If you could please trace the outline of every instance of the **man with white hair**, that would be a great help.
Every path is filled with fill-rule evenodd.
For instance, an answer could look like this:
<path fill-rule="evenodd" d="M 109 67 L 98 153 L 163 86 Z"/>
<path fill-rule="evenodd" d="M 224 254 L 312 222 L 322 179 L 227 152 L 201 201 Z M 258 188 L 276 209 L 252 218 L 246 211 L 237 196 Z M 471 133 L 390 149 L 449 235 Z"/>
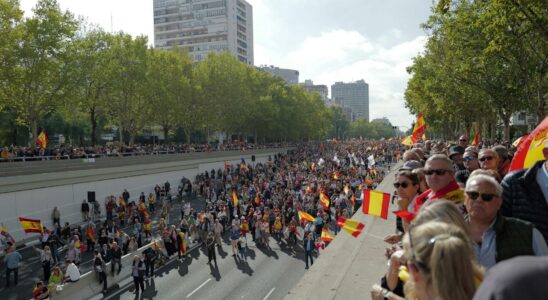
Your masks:
<path fill-rule="evenodd" d="M 548 248 L 542 234 L 531 223 L 517 219 L 504 217 L 499 212 L 502 202 L 502 188 L 498 182 L 492 176 L 481 174 L 471 176 L 466 184 L 465 193 L 465 204 L 468 214 L 468 222 L 475 255 L 479 263 L 486 268 L 490 268 L 499 262 L 516 256 L 525 255 L 533 255 L 540 256 L 548 254 Z"/>

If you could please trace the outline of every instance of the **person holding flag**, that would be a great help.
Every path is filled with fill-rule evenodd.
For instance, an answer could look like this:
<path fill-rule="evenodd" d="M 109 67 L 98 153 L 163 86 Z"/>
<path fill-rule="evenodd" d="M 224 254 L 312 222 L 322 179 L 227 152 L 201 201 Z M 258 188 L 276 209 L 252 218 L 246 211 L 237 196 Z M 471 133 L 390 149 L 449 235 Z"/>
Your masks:
<path fill-rule="evenodd" d="M 5 249 L 10 245 L 8 244 L 14 245 L 16 244 L 15 240 L 9 233 L 7 229 L 2 222 L 1 224 L 0 222 L 0 242 Z"/>

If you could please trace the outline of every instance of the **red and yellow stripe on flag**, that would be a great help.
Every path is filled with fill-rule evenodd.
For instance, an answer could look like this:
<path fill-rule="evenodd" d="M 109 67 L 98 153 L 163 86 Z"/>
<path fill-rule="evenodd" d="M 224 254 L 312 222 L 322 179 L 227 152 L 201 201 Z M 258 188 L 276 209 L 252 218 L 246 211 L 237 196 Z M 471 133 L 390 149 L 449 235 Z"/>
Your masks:
<path fill-rule="evenodd" d="M 363 190 L 363 213 L 366 214 L 377 216 L 382 218 L 387 219 L 388 215 L 388 211 L 390 199 L 390 194 L 377 191 L 373 190 Z"/>
<path fill-rule="evenodd" d="M 345 231 L 351 235 L 355 237 L 359 236 L 359 235 L 362 231 L 364 227 L 364 224 L 360 222 L 351 219 L 347 219 L 343 217 L 339 217 L 337 221 L 336 222 L 337 226 L 341 227 L 341 229 Z"/>
<path fill-rule="evenodd" d="M 548 138 L 548 117 L 546 117 L 525 139 L 521 141 L 519 146 L 517 152 L 512 160 L 511 164 L 509 168 L 509 172 L 522 169 L 531 167 L 535 163 L 540 160 L 544 160 L 543 148 L 548 146 L 546 145 Z"/>
<path fill-rule="evenodd" d="M 261 201 L 260 194 L 257 192 L 255 199 L 255 203 L 257 206 L 260 205 Z"/>
<path fill-rule="evenodd" d="M 321 236 L 321 240 L 325 242 L 331 242 L 333 239 L 333 237 L 326 228 L 323 228 L 322 231 Z"/>
<path fill-rule="evenodd" d="M 329 209 L 330 201 L 329 197 L 322 191 L 320 194 L 320 200 L 319 200 L 325 210 L 327 210 Z"/>
<path fill-rule="evenodd" d="M 238 206 L 239 200 L 237 194 L 235 190 L 232 191 L 232 196 L 234 207 Z"/>
<path fill-rule="evenodd" d="M 19 221 L 25 233 L 38 233 L 42 234 L 43 232 L 43 227 L 40 220 L 31 219 L 20 217 L 19 216 Z"/>
<path fill-rule="evenodd" d="M 423 132 L 426 128 L 426 125 L 422 112 L 419 112 L 419 114 L 413 130 L 412 135 L 413 136 L 418 139 L 418 138 Z"/>
<path fill-rule="evenodd" d="M 307 213 L 301 210 L 298 210 L 298 214 L 299 220 L 301 223 L 306 220 L 311 222 L 315 222 L 317 220 L 314 217 Z"/>

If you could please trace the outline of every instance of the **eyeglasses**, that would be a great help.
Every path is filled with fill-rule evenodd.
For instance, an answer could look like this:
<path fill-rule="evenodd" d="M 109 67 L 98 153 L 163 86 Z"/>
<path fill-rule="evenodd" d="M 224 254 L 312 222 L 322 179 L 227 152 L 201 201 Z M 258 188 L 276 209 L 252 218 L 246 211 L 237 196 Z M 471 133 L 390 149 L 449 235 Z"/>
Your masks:
<path fill-rule="evenodd" d="M 473 191 L 466 191 L 466 193 L 468 196 L 470 198 L 475 201 L 479 197 L 481 196 L 481 199 L 486 202 L 490 202 L 495 197 L 497 197 L 497 195 L 490 193 L 481 193 Z"/>
<path fill-rule="evenodd" d="M 401 183 L 397 182 L 393 184 L 396 189 L 400 188 L 398 187 L 406 188 L 411 185 L 409 182 L 408 182 L 405 181 Z"/>
<path fill-rule="evenodd" d="M 492 156 L 486 156 L 478 159 L 480 160 L 478 161 L 482 162 L 487 161 L 485 160 L 490 161 L 494 159 L 494 157 Z"/>
<path fill-rule="evenodd" d="M 467 161 L 472 161 L 476 159 L 474 156 L 467 156 L 462 158 L 464 159 L 462 160 Z"/>
<path fill-rule="evenodd" d="M 432 170 L 424 170 L 425 175 L 430 176 L 434 174 L 434 172 L 437 176 L 441 176 L 448 172 L 451 172 L 451 170 L 441 169 L 436 169 Z"/>
<path fill-rule="evenodd" d="M 467 142 L 467 140 L 465 139 L 461 139 L 458 141 L 463 142 Z"/>

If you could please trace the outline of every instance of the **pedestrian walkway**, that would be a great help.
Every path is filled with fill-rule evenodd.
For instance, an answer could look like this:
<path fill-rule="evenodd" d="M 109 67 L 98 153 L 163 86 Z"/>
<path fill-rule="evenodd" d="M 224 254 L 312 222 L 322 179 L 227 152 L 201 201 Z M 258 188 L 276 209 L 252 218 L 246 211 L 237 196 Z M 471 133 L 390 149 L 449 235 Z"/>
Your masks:
<path fill-rule="evenodd" d="M 374 283 L 378 283 L 386 270 L 386 260 L 383 255 L 387 244 L 382 240 L 387 234 L 394 233 L 396 218 L 391 212 L 398 209 L 395 204 L 390 204 L 388 221 L 383 219 L 363 214 L 361 207 L 352 218 L 365 224 L 365 230 L 356 238 L 346 234 L 339 234 L 322 254 L 322 258 L 318 260 L 289 292 L 285 299 L 360 299 L 369 298 L 369 290 Z M 395 173 L 402 163 L 398 163 L 376 189 L 384 192 L 392 193 Z"/>

